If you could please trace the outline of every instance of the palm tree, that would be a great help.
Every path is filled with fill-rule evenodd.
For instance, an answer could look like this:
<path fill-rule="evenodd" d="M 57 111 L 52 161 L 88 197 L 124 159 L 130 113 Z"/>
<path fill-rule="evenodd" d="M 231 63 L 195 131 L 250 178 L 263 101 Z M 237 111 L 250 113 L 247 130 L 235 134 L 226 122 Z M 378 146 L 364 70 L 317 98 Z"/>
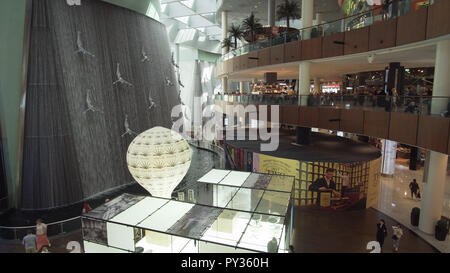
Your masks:
<path fill-rule="evenodd" d="M 290 24 L 290 19 L 298 19 L 301 17 L 300 13 L 300 9 L 297 2 L 293 1 L 285 0 L 286 1 L 282 4 L 278 5 L 277 14 L 278 21 L 279 20 L 286 19 L 287 23 L 287 27 L 289 30 Z"/>
<path fill-rule="evenodd" d="M 231 37 L 226 37 L 228 38 L 223 39 L 222 44 L 222 48 L 227 48 L 229 50 L 230 47 L 232 47 L 232 42 L 230 38 Z"/>
<path fill-rule="evenodd" d="M 236 25 L 232 24 L 229 30 L 230 38 L 234 38 L 234 48 L 237 49 L 237 40 L 241 39 L 242 38 L 244 33 L 240 25 L 234 26 Z"/>
<path fill-rule="evenodd" d="M 246 31 L 250 32 L 251 36 L 251 41 L 254 42 L 255 38 L 254 36 L 256 31 L 257 30 L 261 28 L 262 28 L 262 26 L 259 22 L 259 19 L 256 19 L 253 12 L 252 12 L 250 16 L 248 18 L 244 19 L 243 24 L 244 31 Z"/>

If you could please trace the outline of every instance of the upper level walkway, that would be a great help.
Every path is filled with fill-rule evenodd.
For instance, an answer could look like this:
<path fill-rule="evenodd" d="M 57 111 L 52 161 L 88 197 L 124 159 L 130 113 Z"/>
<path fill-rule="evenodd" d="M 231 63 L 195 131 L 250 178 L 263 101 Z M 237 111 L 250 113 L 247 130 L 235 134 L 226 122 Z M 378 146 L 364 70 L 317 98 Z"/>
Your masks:
<path fill-rule="evenodd" d="M 430 0 L 417 10 L 412 9 L 411 1 L 405 0 L 395 1 L 386 11 L 381 8 L 374 9 L 335 21 L 292 32 L 284 33 L 269 38 L 245 45 L 226 54 L 219 60 L 216 66 L 216 76 L 221 77 L 245 70 L 279 64 L 334 57 L 374 51 L 407 45 L 430 40 L 450 34 L 450 18 L 447 14 L 450 9 L 450 0 Z"/>
<path fill-rule="evenodd" d="M 311 95 L 301 96 L 265 95 L 242 95 L 216 95 L 216 102 L 217 110 L 230 115 L 235 115 L 233 106 L 238 105 L 268 105 L 268 109 L 273 105 L 279 105 L 279 120 L 273 120 L 269 110 L 268 121 L 287 125 L 318 128 L 370 136 L 399 142 L 443 153 L 450 154 L 450 97 L 402 96 L 398 97 L 366 95 L 355 96 L 351 95 L 335 96 L 330 95 L 322 96 L 315 96 Z M 255 115 L 260 113 L 257 107 Z M 265 118 L 258 116 L 258 121 Z M 253 109 L 247 108 L 249 113 Z"/>

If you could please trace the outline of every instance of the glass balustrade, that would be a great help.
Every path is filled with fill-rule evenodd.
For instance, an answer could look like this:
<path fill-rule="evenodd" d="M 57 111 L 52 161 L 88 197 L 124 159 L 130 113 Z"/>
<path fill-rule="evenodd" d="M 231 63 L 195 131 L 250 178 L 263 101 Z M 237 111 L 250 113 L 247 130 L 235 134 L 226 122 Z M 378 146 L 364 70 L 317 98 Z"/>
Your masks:
<path fill-rule="evenodd" d="M 396 112 L 410 114 L 428 115 L 444 117 L 450 117 L 450 97 L 424 96 L 403 96 L 397 97 L 387 96 L 357 95 L 359 96 L 349 95 L 323 95 L 319 96 L 309 95 L 296 96 L 280 95 L 254 95 L 243 94 L 239 95 L 216 95 L 215 99 L 219 101 L 223 101 L 244 104 L 261 104 L 270 105 L 293 106 L 328 107 L 339 109 L 354 109 L 370 111 Z"/>
<path fill-rule="evenodd" d="M 223 62 L 232 58 L 266 48 L 296 41 L 306 40 L 314 38 L 321 37 L 341 32 L 354 30 L 372 25 L 377 22 L 384 21 L 404 15 L 412 11 L 412 0 L 399 0 L 393 2 L 387 7 L 379 7 L 357 14 L 319 25 L 301 29 L 299 30 L 286 32 L 251 43 L 244 45 L 238 49 L 232 50 L 218 59 L 218 62 Z M 425 7 L 436 3 L 443 0 L 431 0 L 421 3 L 421 7 Z"/>

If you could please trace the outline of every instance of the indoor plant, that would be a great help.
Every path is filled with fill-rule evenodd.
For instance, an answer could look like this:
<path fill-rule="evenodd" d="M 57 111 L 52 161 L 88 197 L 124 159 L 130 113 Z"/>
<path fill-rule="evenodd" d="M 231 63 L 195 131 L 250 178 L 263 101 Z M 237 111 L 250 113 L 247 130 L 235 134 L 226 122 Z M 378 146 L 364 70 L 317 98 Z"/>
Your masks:
<path fill-rule="evenodd" d="M 277 19 L 280 20 L 286 19 L 287 26 L 287 30 L 289 30 L 290 26 L 290 19 L 298 19 L 301 17 L 300 14 L 300 9 L 298 6 L 297 2 L 293 1 L 285 0 L 285 2 L 279 5 L 277 11 Z"/>
<path fill-rule="evenodd" d="M 250 16 L 243 21 L 242 24 L 244 31 L 245 31 L 250 34 L 250 41 L 253 42 L 255 41 L 255 34 L 258 30 L 262 28 L 262 26 L 259 22 L 259 19 L 256 19 L 254 13 L 252 12 Z"/>
<path fill-rule="evenodd" d="M 416 207 L 414 207 L 411 212 L 411 217 L 410 215 L 411 221 L 411 225 L 414 226 L 418 226 L 419 224 L 420 208 Z"/>
<path fill-rule="evenodd" d="M 436 226 L 435 229 L 435 238 L 440 241 L 445 241 L 448 230 L 449 229 L 447 221 L 446 221 L 442 219 L 438 221 Z"/>
<path fill-rule="evenodd" d="M 237 25 L 232 24 L 229 30 L 230 38 L 230 39 L 233 38 L 234 40 L 234 49 L 237 49 L 237 41 L 241 39 L 244 35 L 244 33 L 240 25 L 235 26 Z"/>
<path fill-rule="evenodd" d="M 229 50 L 232 46 L 232 42 L 230 38 L 228 37 L 224 39 L 223 38 L 222 44 L 222 48 L 226 48 L 227 50 L 228 52 Z"/>

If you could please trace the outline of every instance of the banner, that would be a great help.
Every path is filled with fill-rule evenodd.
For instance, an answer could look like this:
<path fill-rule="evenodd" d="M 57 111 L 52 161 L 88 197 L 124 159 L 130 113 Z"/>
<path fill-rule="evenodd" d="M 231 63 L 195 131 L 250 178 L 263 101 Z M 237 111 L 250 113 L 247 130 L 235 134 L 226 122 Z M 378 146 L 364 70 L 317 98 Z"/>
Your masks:
<path fill-rule="evenodd" d="M 260 154 L 257 153 L 253 153 L 253 172 L 260 172 L 259 169 L 259 162 Z"/>
<path fill-rule="evenodd" d="M 381 163 L 381 158 L 379 158 L 375 160 L 370 162 L 369 175 L 369 177 L 367 193 L 366 208 L 368 208 L 377 205 L 379 198 L 380 189 Z"/>
<path fill-rule="evenodd" d="M 260 154 L 259 157 L 259 173 L 276 174 L 281 174 L 285 175 L 294 176 L 298 181 L 299 177 L 299 161 L 290 159 L 279 158 Z"/>

